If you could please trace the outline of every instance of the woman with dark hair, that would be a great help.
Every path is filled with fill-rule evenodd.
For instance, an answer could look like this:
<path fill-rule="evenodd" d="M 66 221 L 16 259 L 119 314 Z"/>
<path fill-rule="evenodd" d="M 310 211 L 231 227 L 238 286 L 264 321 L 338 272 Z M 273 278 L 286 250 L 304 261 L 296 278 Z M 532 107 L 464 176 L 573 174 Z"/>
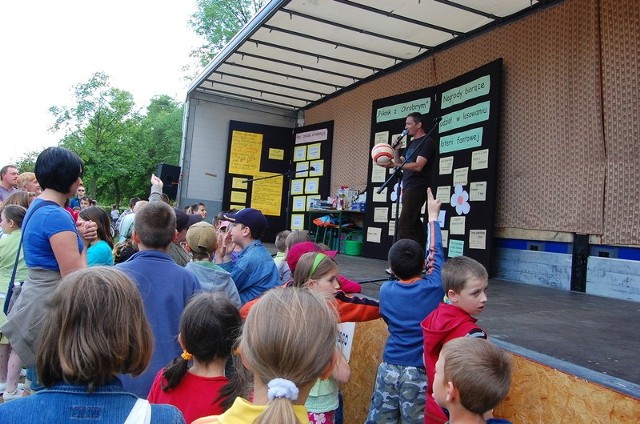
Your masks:
<path fill-rule="evenodd" d="M 35 173 L 43 191 L 29 207 L 22 226 L 23 239 L 22 244 L 28 275 L 22 290 L 0 331 L 9 339 L 12 346 L 12 355 L 17 355 L 23 366 L 33 367 L 39 338 L 44 321 L 46 306 L 61 278 L 74 271 L 86 267 L 86 253 L 89 243 L 96 237 L 96 224 L 92 222 L 86 224 L 84 230 L 84 243 L 78 233 L 72 217 L 63 207 L 66 200 L 74 195 L 81 182 L 83 170 L 83 162 L 76 153 L 61 147 L 50 147 L 41 152 L 36 161 Z M 7 387 L 3 396 L 5 402 L 23 395 L 17 387 Z M 32 382 L 37 381 L 32 369 L 27 371 Z M 32 389 L 38 388 L 33 384 Z"/>
<path fill-rule="evenodd" d="M 46 388 L 33 395 L 12 402 L 0 404 L 0 414 L 4 422 L 37 423 L 45 422 L 51 424 L 74 422 L 109 423 L 144 423 L 146 418 L 146 423 L 185 423 L 182 414 L 175 407 L 168 405 L 151 405 L 125 390 L 116 375 L 120 373 L 137 375 L 143 372 L 148 365 L 153 347 L 153 337 L 138 290 L 126 274 L 112 267 L 94 267 L 73 272 L 62 279 L 51 297 L 40 344 L 37 350 L 37 365 L 39 377 Z"/>
<path fill-rule="evenodd" d="M 93 266 L 102 265 L 109 266 L 114 264 L 114 259 L 112 251 L 113 247 L 113 238 L 111 232 L 111 223 L 109 215 L 102 209 L 95 206 L 80 210 L 76 223 L 80 234 L 83 234 L 86 223 L 91 222 L 97 224 L 97 239 L 90 243 L 87 252 L 87 262 L 89 267 Z"/>

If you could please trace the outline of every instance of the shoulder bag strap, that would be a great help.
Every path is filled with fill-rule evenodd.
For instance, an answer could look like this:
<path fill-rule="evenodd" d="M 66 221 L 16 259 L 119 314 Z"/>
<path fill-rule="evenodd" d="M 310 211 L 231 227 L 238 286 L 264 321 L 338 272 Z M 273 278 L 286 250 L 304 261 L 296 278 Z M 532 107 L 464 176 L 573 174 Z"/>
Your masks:
<path fill-rule="evenodd" d="M 14 283 L 21 250 L 24 234 L 24 230 L 27 224 L 28 220 L 25 219 L 21 228 L 21 236 L 15 260 L 11 278 L 9 282 L 10 286 Z M 30 217 L 34 214 L 36 210 L 43 206 L 52 205 L 59 205 L 53 201 L 43 200 L 36 205 L 31 208 L 33 208 Z"/>
<path fill-rule="evenodd" d="M 151 416 L 151 406 L 149 402 L 145 399 L 139 399 L 135 403 L 124 423 L 125 424 L 150 424 Z"/>

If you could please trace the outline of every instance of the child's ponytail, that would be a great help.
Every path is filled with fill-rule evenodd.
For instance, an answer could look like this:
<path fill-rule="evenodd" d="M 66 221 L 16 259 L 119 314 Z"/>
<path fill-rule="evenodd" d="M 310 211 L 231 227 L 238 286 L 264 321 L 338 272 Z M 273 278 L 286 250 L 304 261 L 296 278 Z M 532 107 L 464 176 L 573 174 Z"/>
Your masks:
<path fill-rule="evenodd" d="M 268 397 L 269 401 L 268 406 L 262 414 L 256 419 L 255 424 L 264 424 L 276 422 L 284 424 L 300 424 L 292 408 L 292 401 L 297 400 L 299 391 L 295 384 L 288 380 L 280 378 L 272 379 L 268 384 Z"/>
<path fill-rule="evenodd" d="M 227 297 L 219 293 L 202 293 L 193 297 L 185 309 L 181 318 L 179 338 L 185 350 L 180 357 L 173 360 L 165 369 L 163 373 L 164 380 L 162 390 L 167 391 L 177 386 L 187 373 L 192 358 L 200 363 L 205 364 L 215 360 L 226 360 L 230 354 L 241 327 L 242 321 L 237 308 Z"/>
<path fill-rule="evenodd" d="M 167 391 L 176 387 L 181 381 L 184 377 L 188 370 L 189 361 L 191 355 L 185 350 L 181 356 L 182 357 L 175 358 L 164 370 L 163 374 L 164 380 L 162 386 L 162 390 L 166 392 Z"/>
<path fill-rule="evenodd" d="M 284 289 L 270 290 L 251 309 L 244 326 L 240 343 L 240 353 L 254 374 L 254 381 L 259 381 L 268 387 L 268 404 L 263 413 L 256 419 L 255 423 L 301 424 L 296 415 L 293 402 L 298 399 L 298 390 L 309 389 L 332 363 L 334 355 L 337 332 L 337 314 L 330 308 L 326 299 L 305 288 L 292 287 Z"/>

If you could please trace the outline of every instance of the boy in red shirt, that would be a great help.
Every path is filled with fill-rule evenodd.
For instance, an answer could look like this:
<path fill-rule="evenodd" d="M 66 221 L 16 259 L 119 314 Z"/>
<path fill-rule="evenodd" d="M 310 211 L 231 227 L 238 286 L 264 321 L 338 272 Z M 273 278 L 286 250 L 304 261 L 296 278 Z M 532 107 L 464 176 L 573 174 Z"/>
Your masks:
<path fill-rule="evenodd" d="M 445 293 L 444 301 L 421 322 L 424 341 L 424 360 L 427 377 L 427 398 L 425 412 L 425 423 L 432 424 L 443 424 L 449 420 L 445 413 L 432 397 L 435 366 L 442 347 L 449 340 L 460 337 L 473 337 L 487 339 L 487 334 L 475 324 L 477 319 L 472 316 L 479 314 L 484 309 L 487 299 L 488 274 L 483 265 L 471 258 L 463 256 L 448 259 L 442 269 L 442 280 Z"/>

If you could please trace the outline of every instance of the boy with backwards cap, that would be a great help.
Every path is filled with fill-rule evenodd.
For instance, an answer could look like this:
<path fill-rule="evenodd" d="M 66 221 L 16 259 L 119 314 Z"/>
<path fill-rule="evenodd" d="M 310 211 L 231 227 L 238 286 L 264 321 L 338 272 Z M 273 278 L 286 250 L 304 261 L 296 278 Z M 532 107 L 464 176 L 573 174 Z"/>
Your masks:
<path fill-rule="evenodd" d="M 219 292 L 224 294 L 238 308 L 241 304 L 239 294 L 230 273 L 225 270 L 211 261 L 211 257 L 215 252 L 217 248 L 217 234 L 214 226 L 206 222 L 202 221 L 194 224 L 186 231 L 186 250 L 192 254 L 192 261 L 188 263 L 184 266 L 195 274 L 205 292 Z"/>
<path fill-rule="evenodd" d="M 231 274 L 237 288 L 242 304 L 256 298 L 269 289 L 280 285 L 279 273 L 271 255 L 261 242 L 260 238 L 268 226 L 267 220 L 259 210 L 252 208 L 245 208 L 236 213 L 223 215 L 224 219 L 231 223 L 223 243 L 218 248 L 215 255 L 215 262 Z M 231 258 L 232 243 L 240 246 L 242 250 L 233 262 Z"/>

